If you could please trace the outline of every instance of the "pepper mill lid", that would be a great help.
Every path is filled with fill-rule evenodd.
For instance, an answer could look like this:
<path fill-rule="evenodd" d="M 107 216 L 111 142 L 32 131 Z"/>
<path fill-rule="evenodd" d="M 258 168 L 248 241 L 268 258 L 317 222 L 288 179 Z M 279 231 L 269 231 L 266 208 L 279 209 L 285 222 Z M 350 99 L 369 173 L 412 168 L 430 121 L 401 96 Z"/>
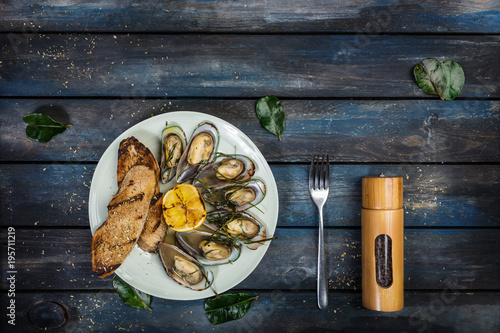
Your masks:
<path fill-rule="evenodd" d="M 377 209 L 386 210 L 399 209 L 403 208 L 403 179 L 399 176 L 392 177 L 381 174 L 378 176 L 367 176 L 362 178 L 362 207 L 366 209 Z"/>

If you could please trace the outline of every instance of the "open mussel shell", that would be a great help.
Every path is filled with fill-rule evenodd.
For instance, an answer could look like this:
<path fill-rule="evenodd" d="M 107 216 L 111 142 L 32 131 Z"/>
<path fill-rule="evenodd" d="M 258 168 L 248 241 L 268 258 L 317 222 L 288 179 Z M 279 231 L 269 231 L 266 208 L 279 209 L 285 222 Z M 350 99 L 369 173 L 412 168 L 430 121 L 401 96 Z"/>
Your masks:
<path fill-rule="evenodd" d="M 222 209 L 227 208 L 234 212 L 241 212 L 260 203 L 264 198 L 266 194 L 266 187 L 263 181 L 256 179 L 252 179 L 248 181 L 240 184 L 232 184 L 210 189 L 200 186 L 198 188 L 204 200 L 213 206 L 217 209 Z"/>
<path fill-rule="evenodd" d="M 247 181 L 251 179 L 255 173 L 255 164 L 252 159 L 246 156 L 237 154 L 233 155 L 219 154 L 213 162 L 203 167 L 193 182 L 193 185 L 198 186 L 203 186 L 209 188 L 213 188 Z"/>
<path fill-rule="evenodd" d="M 178 164 L 187 144 L 187 140 L 184 132 L 178 124 L 174 123 L 167 123 L 162 132 L 161 157 L 161 162 L 160 166 L 161 172 L 161 182 L 165 184 L 169 182 L 176 174 Z"/>
<path fill-rule="evenodd" d="M 191 289 L 197 291 L 205 290 L 211 286 L 214 280 L 214 276 L 212 272 L 206 268 L 192 257 L 174 245 L 165 243 L 160 243 L 158 246 L 158 250 L 163 265 L 168 276 L 173 280 L 183 286 Z"/>
<path fill-rule="evenodd" d="M 213 265 L 220 265 L 230 263 L 236 261 L 239 257 L 241 253 L 241 248 L 239 244 L 234 242 L 230 239 L 222 235 L 204 231 L 196 230 L 176 233 L 177 240 L 182 248 L 201 263 L 208 266 Z"/>
<path fill-rule="evenodd" d="M 225 234 L 230 238 L 235 240 L 243 244 L 249 249 L 254 250 L 258 248 L 265 243 L 267 235 L 266 227 L 258 219 L 246 212 L 234 213 L 225 210 L 211 211 L 207 216 L 204 225 L 210 229 Z"/>
<path fill-rule="evenodd" d="M 178 165 L 176 175 L 177 179 L 177 183 L 184 183 L 193 179 L 203 167 L 213 161 L 219 145 L 219 132 L 215 125 L 208 122 L 203 122 L 194 130 L 187 146 L 182 155 Z"/>

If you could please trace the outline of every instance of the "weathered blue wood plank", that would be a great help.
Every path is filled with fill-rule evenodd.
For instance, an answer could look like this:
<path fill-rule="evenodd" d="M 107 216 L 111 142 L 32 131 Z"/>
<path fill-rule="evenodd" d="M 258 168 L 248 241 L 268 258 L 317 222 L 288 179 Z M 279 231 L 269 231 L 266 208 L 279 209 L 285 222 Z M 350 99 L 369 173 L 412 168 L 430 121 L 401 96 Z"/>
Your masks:
<path fill-rule="evenodd" d="M 43 226 L 88 226 L 88 202 L 90 186 L 95 165 L 47 164 L 24 164 L 18 165 L 11 164 L 7 165 L 0 165 L 0 226 L 28 226 L 32 227 Z"/>
<path fill-rule="evenodd" d="M 458 285 L 469 290 L 480 289 L 499 289 L 498 268 L 500 263 L 498 258 L 500 229 L 405 229 L 405 289 L 410 290 L 428 289 L 437 290 L 443 289 L 443 282 L 450 278 Z M 91 234 L 89 229 L 25 228 L 16 228 L 16 242 L 18 250 L 16 254 L 16 290 L 60 290 L 111 289 L 111 278 L 101 280 L 91 272 Z M 276 290 L 316 290 L 317 228 L 278 228 L 275 234 L 278 238 L 271 243 L 265 257 L 249 277 L 235 287 L 241 289 Z M 358 290 L 361 286 L 361 230 L 334 228 L 326 228 L 325 236 L 328 284 L 330 290 Z M 3 261 L 2 281 L 7 279 L 7 262 Z M 6 239 L 7 230 L 3 229 L 0 234 Z M 7 253 L 6 243 L 2 243 L 2 249 Z M 8 286 L 5 282 L 1 289 L 6 290 Z"/>
<path fill-rule="evenodd" d="M 400 2 L 391 0 L 377 1 L 349 1 L 333 0 L 329 1 L 311 0 L 305 3 L 299 0 L 277 1 L 270 2 L 255 0 L 242 3 L 229 0 L 201 1 L 195 0 L 162 2 L 147 0 L 142 2 L 109 0 L 105 1 L 89 1 L 77 0 L 70 3 L 65 1 L 49 2 L 12 0 L 0 5 L 0 31 L 10 31 L 14 30 L 31 32 L 56 31 L 112 31 L 135 32 L 140 31 L 173 32 L 316 32 L 356 32 L 360 34 L 387 32 L 439 32 L 496 33 L 500 32 L 500 4 L 494 0 L 487 0 L 479 2 L 470 0 L 457 2 L 444 1 Z"/>
<path fill-rule="evenodd" d="M 499 101 L 458 100 L 448 103 L 438 100 L 357 100 L 282 100 L 287 120 L 282 142 L 262 127 L 255 113 L 255 100 L 133 100 L 123 98 L 107 100 L 97 99 L 8 99 L 0 100 L 0 110 L 9 110 L 0 114 L 0 159 L 4 161 L 47 161 L 96 162 L 111 142 L 125 130 L 149 117 L 171 111 L 197 111 L 220 117 L 242 130 L 258 147 L 269 162 L 308 162 L 313 152 L 329 152 L 335 162 L 350 162 L 359 163 L 374 162 L 415 163 L 438 162 L 500 162 L 500 105 Z M 25 124 L 22 120 L 23 116 L 35 111 L 47 113 L 63 123 L 73 125 L 63 134 L 55 138 L 48 144 L 38 144 L 25 137 Z"/>
<path fill-rule="evenodd" d="M 117 331 L 134 332 L 139 331 L 156 332 L 158 327 L 172 331 L 253 332 L 257 331 L 276 332 L 336 331 L 363 332 L 371 331 L 400 332 L 399 328 L 403 327 L 409 332 L 446 332 L 467 333 L 472 331 L 495 332 L 500 328 L 498 313 L 500 309 L 500 296 L 496 293 L 466 292 L 452 283 L 447 283 L 440 292 L 406 292 L 405 297 L 405 308 L 399 312 L 387 313 L 370 311 L 362 307 L 360 293 L 329 293 L 329 307 L 324 311 L 318 311 L 316 304 L 316 296 L 314 292 L 298 292 L 294 293 L 268 292 L 249 293 L 258 297 L 249 313 L 239 320 L 219 325 L 211 325 L 206 317 L 202 300 L 194 301 L 172 301 L 154 298 L 152 304 L 152 311 L 137 310 L 124 304 L 115 292 L 30 293 L 19 294 L 16 299 L 19 308 L 17 325 L 25 332 L 32 333 L 41 331 L 32 325 L 28 317 L 49 301 L 64 306 L 69 317 L 67 323 L 59 332 L 94 331 L 110 332 Z M 46 318 L 55 317 L 54 313 L 45 313 Z"/>
<path fill-rule="evenodd" d="M 331 186 L 328 200 L 324 208 L 325 226 L 360 226 L 361 200 L 361 177 L 383 174 L 403 177 L 405 221 L 405 226 L 425 226 L 429 227 L 442 226 L 500 226 L 500 215 L 497 208 L 500 196 L 497 190 L 500 183 L 500 171 L 497 166 L 473 165 L 457 166 L 425 165 L 337 165 L 333 163 L 330 169 Z M 280 200 L 280 210 L 279 225 L 284 226 L 305 226 L 316 225 L 317 209 L 312 203 L 307 186 L 309 165 L 295 166 L 279 165 L 271 167 L 278 185 Z"/>
<path fill-rule="evenodd" d="M 498 289 L 500 283 L 489 281 L 496 278 L 500 262 L 497 255 L 500 248 L 495 235 L 499 234 L 500 230 L 426 229 L 405 229 L 405 289 L 439 289 L 443 281 L 450 277 L 464 288 L 474 289 L 492 283 L 488 288 Z M 287 228 L 279 228 L 275 234 L 278 238 L 271 245 L 263 261 L 249 277 L 236 287 L 248 289 L 255 285 L 261 285 L 276 289 L 302 289 L 316 290 L 317 229 Z M 326 229 L 325 236 L 328 283 L 331 290 L 361 289 L 361 230 Z M 277 279 L 270 283 L 269 279 Z"/>
<path fill-rule="evenodd" d="M 38 34 L 27 36 L 3 33 L 0 37 L 2 63 L 0 69 L 0 96 L 51 96 L 182 97 L 258 97 L 269 95 L 298 98 L 321 97 L 385 97 L 438 98 L 426 94 L 419 89 L 413 77 L 412 68 L 424 58 L 435 57 L 441 60 L 452 59 L 460 63 L 465 71 L 467 79 L 460 97 L 500 98 L 500 69 L 497 56 L 500 52 L 500 36 L 407 36 L 371 35 L 361 39 L 358 35 L 147 35 L 132 35 Z"/>
<path fill-rule="evenodd" d="M 415 227 L 500 227 L 499 187 L 500 183 L 500 171 L 497 165 L 357 165 L 332 164 L 331 169 L 331 188 L 329 198 L 324 209 L 326 227 L 359 227 L 361 207 L 361 180 L 363 176 L 383 174 L 403 176 L 404 181 L 404 197 L 405 225 Z M 95 165 L 40 164 L 0 165 L 0 226 L 36 226 L 40 227 L 53 226 L 88 226 L 88 196 Z M 315 227 L 317 223 L 317 212 L 306 186 L 309 169 L 308 165 L 272 165 L 271 168 L 277 183 L 279 195 L 279 225 L 290 227 Z"/>

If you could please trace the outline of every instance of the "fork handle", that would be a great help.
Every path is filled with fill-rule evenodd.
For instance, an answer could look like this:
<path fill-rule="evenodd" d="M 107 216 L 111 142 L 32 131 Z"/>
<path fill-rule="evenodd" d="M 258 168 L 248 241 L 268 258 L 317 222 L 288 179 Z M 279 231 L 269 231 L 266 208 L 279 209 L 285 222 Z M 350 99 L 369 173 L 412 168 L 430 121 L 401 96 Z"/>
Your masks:
<path fill-rule="evenodd" d="M 323 310 L 327 308 L 328 304 L 328 289 L 326 273 L 326 262 L 324 246 L 323 216 L 323 211 L 322 207 L 317 210 L 319 210 L 319 226 L 318 249 L 318 262 L 317 285 L 317 293 L 318 307 Z"/>

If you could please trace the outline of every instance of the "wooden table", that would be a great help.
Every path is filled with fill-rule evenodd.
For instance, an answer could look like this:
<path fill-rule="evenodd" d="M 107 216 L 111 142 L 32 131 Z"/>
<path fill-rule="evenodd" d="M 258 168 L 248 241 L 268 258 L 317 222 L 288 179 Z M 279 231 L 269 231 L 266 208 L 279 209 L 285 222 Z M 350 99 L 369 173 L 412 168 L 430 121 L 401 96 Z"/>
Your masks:
<path fill-rule="evenodd" d="M 12 0 L 0 3 L 0 174 L 2 261 L 2 332 L 38 332 L 37 327 L 53 328 L 58 332 L 170 331 L 217 332 L 395 331 L 416 332 L 492 332 L 500 330 L 500 207 L 499 203 L 500 121 L 500 2 L 495 0 L 473 1 L 297 1 L 115 1 Z M 275 240 L 254 272 L 232 290 L 260 296 L 244 319 L 216 326 L 210 324 L 204 314 L 203 301 L 176 301 L 153 298 L 152 311 L 138 310 L 123 304 L 108 279 L 99 279 L 91 272 L 88 197 L 94 168 L 108 145 L 126 129 L 154 115 L 183 110 L 199 111 L 225 119 L 250 137 L 270 163 L 279 191 L 279 220 Z M 362 176 L 382 173 L 404 177 L 405 241 L 405 309 L 386 314 L 365 309 L 361 305 L 360 197 Z M 316 270 L 317 214 L 306 187 L 310 160 L 313 152 L 331 154 L 331 192 L 325 211 L 330 306 L 323 312 L 316 305 Z M 412 75 L 412 68 L 426 57 L 459 61 L 466 74 L 466 83 L 459 97 L 450 103 L 420 91 Z M 254 112 L 257 98 L 273 94 L 281 99 L 288 119 L 282 142 L 262 128 Z M 46 145 L 27 139 L 23 116 L 36 110 L 73 126 Z M 15 234 L 15 262 L 9 267 L 7 242 L 9 232 Z M 15 327 L 7 323 L 10 303 L 15 300 Z"/>

